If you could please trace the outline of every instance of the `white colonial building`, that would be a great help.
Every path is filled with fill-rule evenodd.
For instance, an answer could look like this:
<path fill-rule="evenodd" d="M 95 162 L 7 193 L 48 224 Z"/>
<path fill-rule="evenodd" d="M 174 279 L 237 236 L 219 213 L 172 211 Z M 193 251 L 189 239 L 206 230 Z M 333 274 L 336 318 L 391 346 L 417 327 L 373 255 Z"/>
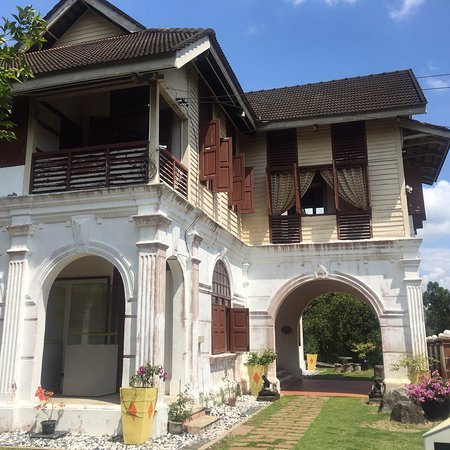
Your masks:
<path fill-rule="evenodd" d="M 278 351 L 277 365 L 295 376 L 300 374 L 298 325 L 305 307 L 323 292 L 350 292 L 371 306 L 381 326 L 386 384 L 405 383 L 407 373 L 392 371 L 392 363 L 405 353 L 426 354 L 426 348 L 418 252 L 421 241 L 414 236 L 425 217 L 421 184 L 435 182 L 449 147 L 450 130 L 410 119 L 413 114 L 425 113 L 426 100 L 412 72 L 408 70 L 244 94 L 211 29 L 148 29 L 104 0 L 61 0 L 46 16 L 49 25 L 44 49 L 26 54 L 36 77 L 15 87 L 14 117 L 18 139 L 0 146 L 0 430 L 27 429 L 34 420 L 34 393 L 38 385 L 79 401 L 69 402 L 61 417 L 61 428 L 96 433 L 115 432 L 120 429 L 119 386 L 127 386 L 131 375 L 144 361 L 162 365 L 170 373 L 161 394 L 176 395 L 180 385 L 189 384 L 195 394 L 219 386 L 225 370 L 236 380 L 245 379 L 244 357 L 247 350 L 271 347 Z M 164 430 L 164 400 L 160 398 L 158 433 Z"/>

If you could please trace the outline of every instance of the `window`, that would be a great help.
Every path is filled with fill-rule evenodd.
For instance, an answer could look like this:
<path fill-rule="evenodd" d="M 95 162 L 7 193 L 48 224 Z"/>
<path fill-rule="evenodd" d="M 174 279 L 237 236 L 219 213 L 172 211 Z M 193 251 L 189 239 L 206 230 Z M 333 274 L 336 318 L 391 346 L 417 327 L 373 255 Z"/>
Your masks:
<path fill-rule="evenodd" d="M 230 283 L 227 271 L 224 263 L 219 260 L 216 264 L 213 272 L 212 289 L 212 354 L 219 354 L 229 352 L 248 351 L 249 347 L 249 316 L 248 309 L 244 308 L 232 308 Z"/>
<path fill-rule="evenodd" d="M 301 197 L 301 206 L 302 214 L 307 215 L 318 215 L 336 212 L 335 211 L 334 202 L 333 177 L 332 166 L 327 167 L 313 168 L 300 168 L 299 181 Z"/>

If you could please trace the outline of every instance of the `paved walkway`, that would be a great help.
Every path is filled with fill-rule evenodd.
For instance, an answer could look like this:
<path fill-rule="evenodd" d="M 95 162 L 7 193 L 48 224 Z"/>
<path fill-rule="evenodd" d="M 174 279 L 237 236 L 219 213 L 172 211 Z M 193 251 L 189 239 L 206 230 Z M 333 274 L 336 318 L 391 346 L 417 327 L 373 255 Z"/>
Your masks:
<path fill-rule="evenodd" d="M 314 397 L 303 396 L 295 398 L 277 412 L 271 416 L 270 420 L 259 426 L 254 426 L 243 424 L 229 434 L 236 437 L 236 441 L 230 448 L 230 450 L 242 450 L 250 448 L 259 449 L 292 449 L 318 415 L 329 397 Z"/>

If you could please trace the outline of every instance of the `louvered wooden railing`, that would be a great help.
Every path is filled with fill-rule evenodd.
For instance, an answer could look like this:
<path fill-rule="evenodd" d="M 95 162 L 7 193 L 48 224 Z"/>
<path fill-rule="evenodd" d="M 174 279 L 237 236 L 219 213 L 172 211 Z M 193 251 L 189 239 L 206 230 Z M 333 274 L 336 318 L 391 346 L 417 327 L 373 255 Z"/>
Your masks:
<path fill-rule="evenodd" d="M 270 216 L 270 224 L 271 242 L 275 244 L 299 243 L 301 241 L 300 222 L 300 215 L 284 215 L 280 216 Z"/>
<path fill-rule="evenodd" d="M 184 166 L 168 151 L 160 149 L 159 165 L 160 179 L 171 187 L 177 192 L 184 197 L 187 198 L 188 194 L 188 169 Z"/>
<path fill-rule="evenodd" d="M 86 147 L 52 152 L 42 152 L 33 154 L 30 193 L 34 194 L 47 193 L 106 187 L 113 187 L 148 183 L 148 141 L 143 141 L 128 143 Z"/>
<path fill-rule="evenodd" d="M 339 213 L 337 217 L 338 227 L 338 233 L 339 239 L 344 240 L 371 239 L 372 235 L 371 226 L 371 216 L 370 211 L 364 211 L 359 213 L 345 214 Z"/>

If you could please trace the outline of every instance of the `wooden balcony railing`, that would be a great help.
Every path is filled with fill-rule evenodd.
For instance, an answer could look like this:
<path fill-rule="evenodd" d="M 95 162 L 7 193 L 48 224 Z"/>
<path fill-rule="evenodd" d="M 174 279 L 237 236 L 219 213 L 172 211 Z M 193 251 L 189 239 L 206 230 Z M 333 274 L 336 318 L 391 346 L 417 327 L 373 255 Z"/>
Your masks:
<path fill-rule="evenodd" d="M 105 187 L 113 187 L 148 183 L 148 141 L 141 141 L 128 143 L 86 147 L 61 151 L 34 153 L 32 160 L 32 170 L 30 186 L 30 194 L 48 193 Z"/>
<path fill-rule="evenodd" d="M 369 239 L 372 237 L 371 222 L 371 216 L 370 211 L 361 211 L 363 212 L 346 214 L 338 213 L 337 219 L 338 225 L 338 236 L 340 240 L 346 240 Z"/>
<path fill-rule="evenodd" d="M 178 193 L 187 199 L 188 193 L 188 169 L 181 164 L 170 152 L 160 149 L 159 165 L 160 179 L 162 181 L 174 189 Z"/>
<path fill-rule="evenodd" d="M 301 220 L 300 215 L 282 215 L 280 216 L 270 216 L 270 226 L 271 242 L 274 244 L 300 243 L 301 239 Z"/>

